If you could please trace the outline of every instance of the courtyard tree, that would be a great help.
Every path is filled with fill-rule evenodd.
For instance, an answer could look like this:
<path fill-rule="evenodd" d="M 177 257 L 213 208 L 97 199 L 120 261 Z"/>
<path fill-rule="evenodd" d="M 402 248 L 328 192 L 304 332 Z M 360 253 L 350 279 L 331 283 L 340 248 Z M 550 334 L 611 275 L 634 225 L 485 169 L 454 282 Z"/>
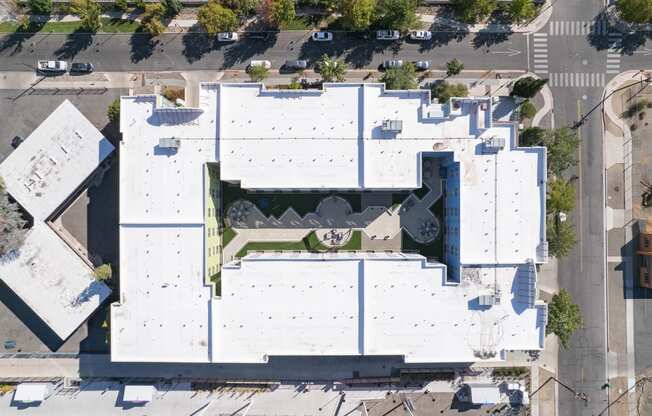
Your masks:
<path fill-rule="evenodd" d="M 399 90 L 416 89 L 418 85 L 416 77 L 416 71 L 415 66 L 411 63 L 407 63 L 399 68 L 391 68 L 386 70 L 380 80 L 382 82 L 386 84 L 386 88 L 392 90 Z"/>
<path fill-rule="evenodd" d="M 259 12 L 266 22 L 277 27 L 288 23 L 294 20 L 296 16 L 295 7 L 295 0 L 262 0 L 259 8 Z"/>
<path fill-rule="evenodd" d="M 461 20 L 467 23 L 475 23 L 486 20 L 497 8 L 496 0 L 453 0 L 453 5 L 458 16 Z"/>
<path fill-rule="evenodd" d="M 549 253 L 554 257 L 559 258 L 567 256 L 576 244 L 575 230 L 572 224 L 567 221 L 562 221 L 556 216 L 548 218 L 546 228 Z"/>
<path fill-rule="evenodd" d="M 432 90 L 433 95 L 438 98 L 438 102 L 443 104 L 449 101 L 451 97 L 464 97 L 468 96 L 468 87 L 463 84 L 450 84 L 446 82 L 441 82 L 436 85 Z"/>
<path fill-rule="evenodd" d="M 82 29 L 95 33 L 102 27 L 101 16 L 102 12 L 100 7 L 95 0 L 72 0 L 70 7 L 70 12 L 80 18 Z"/>
<path fill-rule="evenodd" d="M 32 14 L 37 15 L 49 15 L 52 13 L 53 5 L 52 0 L 28 0 L 28 5 Z"/>
<path fill-rule="evenodd" d="M 455 58 L 452 60 L 447 62 L 446 65 L 447 72 L 446 73 L 447 77 L 449 77 L 460 74 L 463 70 L 464 66 L 462 62 Z"/>
<path fill-rule="evenodd" d="M 110 122 L 113 123 L 118 122 L 120 117 L 120 100 L 121 99 L 117 98 L 110 104 L 107 110 L 107 116 Z"/>
<path fill-rule="evenodd" d="M 261 65 L 251 65 L 247 68 L 247 72 L 253 82 L 260 82 L 267 78 L 269 70 L 265 67 Z"/>
<path fill-rule="evenodd" d="M 652 0 L 617 0 L 616 7 L 619 12 L 622 19 L 629 22 L 641 24 L 652 23 Z"/>
<path fill-rule="evenodd" d="M 535 96 L 547 82 L 547 79 L 541 79 L 528 76 L 529 77 L 524 77 L 517 80 L 514 85 L 510 95 L 525 98 L 531 98 Z"/>
<path fill-rule="evenodd" d="M 553 333 L 557 335 L 563 348 L 568 348 L 571 335 L 583 325 L 583 321 L 579 306 L 574 304 L 570 294 L 566 289 L 561 289 L 558 294 L 553 295 L 552 299 L 548 306 L 548 322 L 546 328 L 546 334 Z"/>
<path fill-rule="evenodd" d="M 535 17 L 537 13 L 537 9 L 535 4 L 533 0 L 512 0 L 508 7 L 508 13 L 513 22 L 518 23 L 523 23 L 529 21 Z"/>
<path fill-rule="evenodd" d="M 418 4 L 418 0 L 377 0 L 375 15 L 377 24 L 386 28 L 400 30 L 404 31 L 415 28 L 419 25 L 419 19 L 416 13 Z"/>
<path fill-rule="evenodd" d="M 560 213 L 566 213 L 572 211 L 575 206 L 575 190 L 572 184 L 561 178 L 556 178 L 549 181 L 547 185 L 547 192 L 548 192 L 546 205 L 548 213 L 552 215 L 556 215 Z"/>
<path fill-rule="evenodd" d="M 165 27 L 161 20 L 165 14 L 165 10 L 164 6 L 160 3 L 149 3 L 145 5 L 145 11 L 143 16 L 141 20 L 141 25 L 144 31 L 148 33 L 153 36 L 157 36 L 165 31 Z"/>
<path fill-rule="evenodd" d="M 238 19 L 235 13 L 231 10 L 221 5 L 219 1 L 215 0 L 210 0 L 209 2 L 201 7 L 200 8 L 197 16 L 199 25 L 211 36 L 221 32 L 231 32 L 236 30 L 238 26 Z"/>
<path fill-rule="evenodd" d="M 521 120 L 527 119 L 531 119 L 535 116 L 537 111 L 535 106 L 528 100 L 525 100 L 520 106 L 519 112 Z"/>
<path fill-rule="evenodd" d="M 341 0 L 338 6 L 338 10 L 342 15 L 343 21 L 345 26 L 355 31 L 361 31 L 367 29 L 372 23 L 374 19 L 376 6 L 376 0 Z"/>
<path fill-rule="evenodd" d="M 113 275 L 112 268 L 110 264 L 103 264 L 99 266 L 94 270 L 94 276 L 97 281 L 101 281 L 103 282 L 107 281 L 111 279 Z"/>
<path fill-rule="evenodd" d="M 2 178 L 0 178 L 0 257 L 17 250 L 21 247 L 24 241 L 26 232 L 25 227 L 27 223 L 23 218 L 19 206 L 11 200 L 5 188 Z"/>
<path fill-rule="evenodd" d="M 316 72 L 320 74 L 323 82 L 340 82 L 344 81 L 347 69 L 347 65 L 341 60 L 330 57 L 324 53 L 321 58 L 317 64 Z"/>

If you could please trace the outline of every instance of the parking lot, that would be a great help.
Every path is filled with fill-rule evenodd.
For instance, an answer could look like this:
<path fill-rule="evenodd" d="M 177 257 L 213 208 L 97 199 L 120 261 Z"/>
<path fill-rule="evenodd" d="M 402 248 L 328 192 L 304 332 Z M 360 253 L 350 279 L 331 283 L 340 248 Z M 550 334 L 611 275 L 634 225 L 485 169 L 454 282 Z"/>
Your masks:
<path fill-rule="evenodd" d="M 0 281 L 0 349 L 0 353 L 63 352 L 67 353 L 88 352 L 108 352 L 108 346 L 105 342 L 105 331 L 101 326 L 106 316 L 107 304 L 96 312 L 87 323 L 81 327 L 64 343 L 16 296 Z M 113 89 L 88 91 L 48 90 L 0 90 L 0 113 L 3 121 L 0 125 L 0 164 L 13 150 L 11 143 L 15 135 L 25 139 L 65 98 L 72 102 L 98 129 L 103 130 L 108 124 L 106 109 L 110 103 L 122 94 L 127 94 L 126 90 Z M 106 262 L 114 262 L 117 257 L 117 163 L 113 163 L 110 170 L 106 172 L 101 183 L 93 187 L 64 214 L 64 224 L 70 227 L 77 238 Z M 114 132 L 107 129 L 103 131 L 115 142 Z"/>

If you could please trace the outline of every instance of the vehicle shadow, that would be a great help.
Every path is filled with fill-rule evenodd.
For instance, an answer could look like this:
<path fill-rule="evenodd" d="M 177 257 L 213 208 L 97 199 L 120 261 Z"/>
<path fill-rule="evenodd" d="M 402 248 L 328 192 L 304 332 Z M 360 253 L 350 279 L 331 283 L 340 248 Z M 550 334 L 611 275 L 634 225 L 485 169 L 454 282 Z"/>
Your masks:
<path fill-rule="evenodd" d="M 23 44 L 30 39 L 40 31 L 43 26 L 44 26 L 45 22 L 31 22 L 28 27 L 26 31 L 22 32 L 15 32 L 5 35 L 0 42 L 0 52 L 10 49 L 14 48 L 10 54 L 11 55 L 23 52 Z"/>
<path fill-rule="evenodd" d="M 69 34 L 61 47 L 55 51 L 55 56 L 59 59 L 65 60 L 74 58 L 78 53 L 92 46 L 94 34 L 78 28 L 77 30 Z"/>

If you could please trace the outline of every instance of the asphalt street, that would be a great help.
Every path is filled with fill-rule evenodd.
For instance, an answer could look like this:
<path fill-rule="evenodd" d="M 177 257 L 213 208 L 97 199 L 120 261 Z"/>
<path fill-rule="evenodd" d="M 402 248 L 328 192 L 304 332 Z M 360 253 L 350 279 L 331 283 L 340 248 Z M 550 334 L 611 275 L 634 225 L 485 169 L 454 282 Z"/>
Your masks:
<path fill-rule="evenodd" d="M 198 34 L 167 34 L 154 41 L 143 35 L 56 35 L 52 34 L 22 35 L 6 35 L 0 38 L 0 70 L 25 70 L 33 67 L 37 59 L 56 58 L 94 62 L 97 71 L 213 69 L 243 69 L 251 59 L 270 59 L 274 68 L 279 68 L 285 60 L 301 58 L 314 62 L 324 53 L 344 58 L 351 67 L 376 69 L 384 59 L 393 58 L 411 61 L 429 59 L 435 68 L 443 68 L 445 62 L 453 58 L 460 59 L 468 70 L 530 70 L 549 80 L 554 97 L 554 118 L 556 127 L 571 126 L 580 120 L 584 123 L 577 129 L 582 141 L 577 169 L 577 209 L 571 220 L 576 224 L 578 244 L 571 254 L 559 263 L 560 286 L 569 290 L 581 309 L 585 324 L 572 338 L 570 347 L 559 354 L 559 378 L 589 397 L 586 403 L 561 389 L 559 408 L 561 416 L 596 415 L 603 411 L 609 401 L 608 390 L 601 388 L 607 380 L 607 348 L 604 221 L 604 189 L 602 119 L 599 105 L 605 84 L 618 72 L 652 67 L 652 42 L 649 34 L 620 34 L 607 27 L 602 32 L 585 29 L 602 20 L 604 2 L 593 0 L 557 1 L 550 23 L 536 34 L 493 34 L 454 32 L 436 33 L 429 43 L 382 42 L 337 32 L 333 43 L 311 43 L 308 32 L 286 32 L 248 35 L 235 44 L 219 45 Z"/>

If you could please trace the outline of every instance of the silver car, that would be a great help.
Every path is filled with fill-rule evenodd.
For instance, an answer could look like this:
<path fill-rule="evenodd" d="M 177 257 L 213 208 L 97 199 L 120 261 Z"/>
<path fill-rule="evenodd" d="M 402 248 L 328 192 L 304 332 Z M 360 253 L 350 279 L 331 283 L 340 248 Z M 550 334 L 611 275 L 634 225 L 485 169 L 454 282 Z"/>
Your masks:
<path fill-rule="evenodd" d="M 376 38 L 379 40 L 396 40 L 400 39 L 400 32 L 397 30 L 378 30 L 376 33 Z"/>
<path fill-rule="evenodd" d="M 428 70 L 431 66 L 431 65 L 430 61 L 424 60 L 419 60 L 421 61 L 416 61 L 414 64 L 417 70 Z"/>
<path fill-rule="evenodd" d="M 383 64 L 383 68 L 386 69 L 399 68 L 403 66 L 404 64 L 405 63 L 401 60 L 385 60 Z"/>
<path fill-rule="evenodd" d="M 420 30 L 416 31 L 412 31 L 409 36 L 411 40 L 419 41 L 430 40 L 432 37 L 432 32 L 428 31 Z"/>

